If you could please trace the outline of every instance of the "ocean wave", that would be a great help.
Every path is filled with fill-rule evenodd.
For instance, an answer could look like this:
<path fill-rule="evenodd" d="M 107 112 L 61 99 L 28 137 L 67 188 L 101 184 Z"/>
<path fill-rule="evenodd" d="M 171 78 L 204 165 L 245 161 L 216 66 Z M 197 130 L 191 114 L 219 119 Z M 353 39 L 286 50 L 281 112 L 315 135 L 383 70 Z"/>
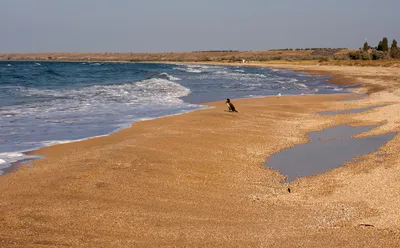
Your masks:
<path fill-rule="evenodd" d="M 231 72 L 223 70 L 220 70 L 213 72 L 213 74 L 220 75 L 226 75 L 229 79 L 244 80 L 254 79 L 261 78 L 267 78 L 267 76 L 262 74 L 252 73 L 245 73 Z"/>
<path fill-rule="evenodd" d="M 41 100 L 23 105 L 23 109 L 17 109 L 11 106 L 14 109 L 3 108 L 2 112 L 10 114 L 19 115 L 30 114 L 53 111 L 57 112 L 62 111 L 87 111 L 98 108 L 107 108 L 107 104 L 143 105 L 148 104 L 179 104 L 183 102 L 179 98 L 189 94 L 191 90 L 179 84 L 166 79 L 153 78 L 136 82 L 122 84 L 104 85 L 96 85 L 84 87 L 62 89 L 58 90 L 46 89 L 41 89 L 19 86 L 9 87 L 9 91 L 12 91 L 14 95 L 17 94 L 19 98 L 33 97 Z"/>
<path fill-rule="evenodd" d="M 182 80 L 180 78 L 176 77 L 173 76 L 168 74 L 169 73 L 162 72 L 164 73 L 161 73 L 158 75 L 166 79 L 174 81 L 177 81 Z"/>
<path fill-rule="evenodd" d="M 296 83 L 293 85 L 298 86 L 302 88 L 309 89 L 307 88 L 309 87 L 304 84 L 300 83 Z"/>
<path fill-rule="evenodd" d="M 15 95 L 19 95 L 21 97 L 59 97 L 65 95 L 55 90 L 43 89 L 39 89 L 31 87 L 21 86 L 10 86 L 12 87 L 8 87 L 9 92 L 11 92 L 15 94 Z"/>
<path fill-rule="evenodd" d="M 225 70 L 228 68 L 221 66 L 217 66 L 199 65 L 180 65 L 182 66 L 172 68 L 175 70 L 178 70 L 191 73 L 211 73 L 215 72 L 219 70 Z"/>
<path fill-rule="evenodd" d="M 135 85 L 143 98 L 148 98 L 154 100 L 154 102 L 170 102 L 168 103 L 177 102 L 183 102 L 178 98 L 190 94 L 190 89 L 187 88 L 177 83 L 162 79 L 155 78 L 147 80 L 137 82 Z"/>
<path fill-rule="evenodd" d="M 218 66 L 214 66 L 200 65 L 186 65 L 187 68 L 194 68 L 206 70 L 210 69 L 215 70 L 213 69 L 222 68 Z"/>
<path fill-rule="evenodd" d="M 196 69 L 189 67 L 176 67 L 172 69 L 183 71 L 185 72 L 196 73 L 202 73 L 202 71 L 198 69 Z"/>

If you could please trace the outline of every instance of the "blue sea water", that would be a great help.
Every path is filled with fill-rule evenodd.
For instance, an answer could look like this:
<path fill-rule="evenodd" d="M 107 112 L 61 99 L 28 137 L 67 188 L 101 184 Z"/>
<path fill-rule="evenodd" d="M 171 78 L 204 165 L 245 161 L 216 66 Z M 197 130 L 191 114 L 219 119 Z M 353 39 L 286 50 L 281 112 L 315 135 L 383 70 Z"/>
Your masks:
<path fill-rule="evenodd" d="M 345 88 L 331 85 L 325 76 L 317 76 L 286 70 L 267 68 L 236 66 L 187 65 L 132 63 L 85 63 L 37 62 L 0 62 L 0 169 L 8 167 L 13 163 L 32 158 L 22 153 L 45 146 L 108 134 L 128 126 L 133 122 L 205 108 L 200 103 L 226 99 L 274 95 L 281 93 L 281 95 L 335 93 L 346 92 Z"/>

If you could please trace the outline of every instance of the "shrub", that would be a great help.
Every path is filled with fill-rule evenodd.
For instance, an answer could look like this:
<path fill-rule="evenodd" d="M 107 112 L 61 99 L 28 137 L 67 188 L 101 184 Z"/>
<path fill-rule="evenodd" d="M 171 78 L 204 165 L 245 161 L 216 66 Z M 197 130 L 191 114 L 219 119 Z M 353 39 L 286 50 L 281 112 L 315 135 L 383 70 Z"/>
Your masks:
<path fill-rule="evenodd" d="M 368 52 L 366 52 L 361 50 L 359 51 L 350 52 L 349 55 L 350 59 L 355 60 L 370 60 L 371 58 Z"/>
<path fill-rule="evenodd" d="M 372 55 L 372 60 L 376 60 L 389 59 L 390 57 L 389 58 L 389 53 L 387 52 L 380 51 L 374 50 L 376 51 L 373 51 L 371 55 Z"/>
<path fill-rule="evenodd" d="M 282 60 L 282 56 L 274 56 L 273 55 L 272 60 Z"/>
<path fill-rule="evenodd" d="M 327 48 L 321 49 L 323 48 L 319 48 L 312 51 L 311 55 L 328 56 L 333 55 L 338 52 L 342 50 L 343 49 L 333 48 Z"/>
<path fill-rule="evenodd" d="M 334 55 L 333 58 L 335 60 L 348 60 L 350 59 L 349 54 L 337 54 L 339 55 Z"/>
<path fill-rule="evenodd" d="M 325 56 L 323 56 L 319 57 L 319 60 L 317 61 L 322 62 L 326 62 L 330 60 L 329 57 Z"/>

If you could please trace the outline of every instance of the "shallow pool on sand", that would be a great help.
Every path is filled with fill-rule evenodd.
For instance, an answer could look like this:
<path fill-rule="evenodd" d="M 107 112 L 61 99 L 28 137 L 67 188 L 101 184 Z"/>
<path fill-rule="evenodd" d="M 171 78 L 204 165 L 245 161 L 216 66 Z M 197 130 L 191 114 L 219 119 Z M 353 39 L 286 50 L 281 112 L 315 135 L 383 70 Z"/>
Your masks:
<path fill-rule="evenodd" d="M 352 136 L 371 130 L 378 126 L 358 126 L 340 125 L 317 132 L 308 133 L 309 143 L 296 145 L 295 147 L 286 149 L 271 156 L 265 164 L 270 167 L 281 172 L 282 174 L 287 176 L 287 181 L 289 182 L 301 177 L 309 176 L 323 173 L 340 166 L 356 157 L 374 152 L 393 138 L 397 133 L 393 132 L 382 135 L 370 136 L 363 138 L 352 138 Z"/>

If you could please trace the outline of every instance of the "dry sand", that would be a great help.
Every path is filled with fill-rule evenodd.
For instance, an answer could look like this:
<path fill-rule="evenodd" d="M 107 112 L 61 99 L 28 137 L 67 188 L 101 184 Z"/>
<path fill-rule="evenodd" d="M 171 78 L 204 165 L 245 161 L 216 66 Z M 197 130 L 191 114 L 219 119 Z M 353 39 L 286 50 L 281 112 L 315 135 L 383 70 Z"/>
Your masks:
<path fill-rule="evenodd" d="M 35 152 L 47 157 L 0 178 L 0 247 L 272 247 L 400 247 L 400 174 L 399 135 L 377 152 L 388 154 L 382 158 L 367 154 L 362 162 L 352 163 L 324 174 L 299 179 L 289 184 L 282 184 L 283 176 L 262 164 L 270 155 L 288 147 L 307 142 L 305 133 L 344 123 L 365 124 L 380 123 L 384 124 L 363 136 L 400 130 L 400 90 L 399 85 L 400 69 L 381 68 L 293 66 L 285 65 L 291 69 L 338 75 L 336 83 L 349 83 L 362 82 L 369 85 L 361 90 L 369 93 L 369 97 L 358 101 L 338 101 L 355 95 L 333 95 L 278 97 L 233 100 L 240 113 L 227 113 L 223 102 L 206 103 L 216 108 L 136 123 L 131 127 L 109 136 L 45 148 Z M 390 104 L 364 113 L 333 116 L 320 116 L 315 112 L 364 107 L 379 104 Z M 293 193 L 287 192 L 289 186 Z"/>

